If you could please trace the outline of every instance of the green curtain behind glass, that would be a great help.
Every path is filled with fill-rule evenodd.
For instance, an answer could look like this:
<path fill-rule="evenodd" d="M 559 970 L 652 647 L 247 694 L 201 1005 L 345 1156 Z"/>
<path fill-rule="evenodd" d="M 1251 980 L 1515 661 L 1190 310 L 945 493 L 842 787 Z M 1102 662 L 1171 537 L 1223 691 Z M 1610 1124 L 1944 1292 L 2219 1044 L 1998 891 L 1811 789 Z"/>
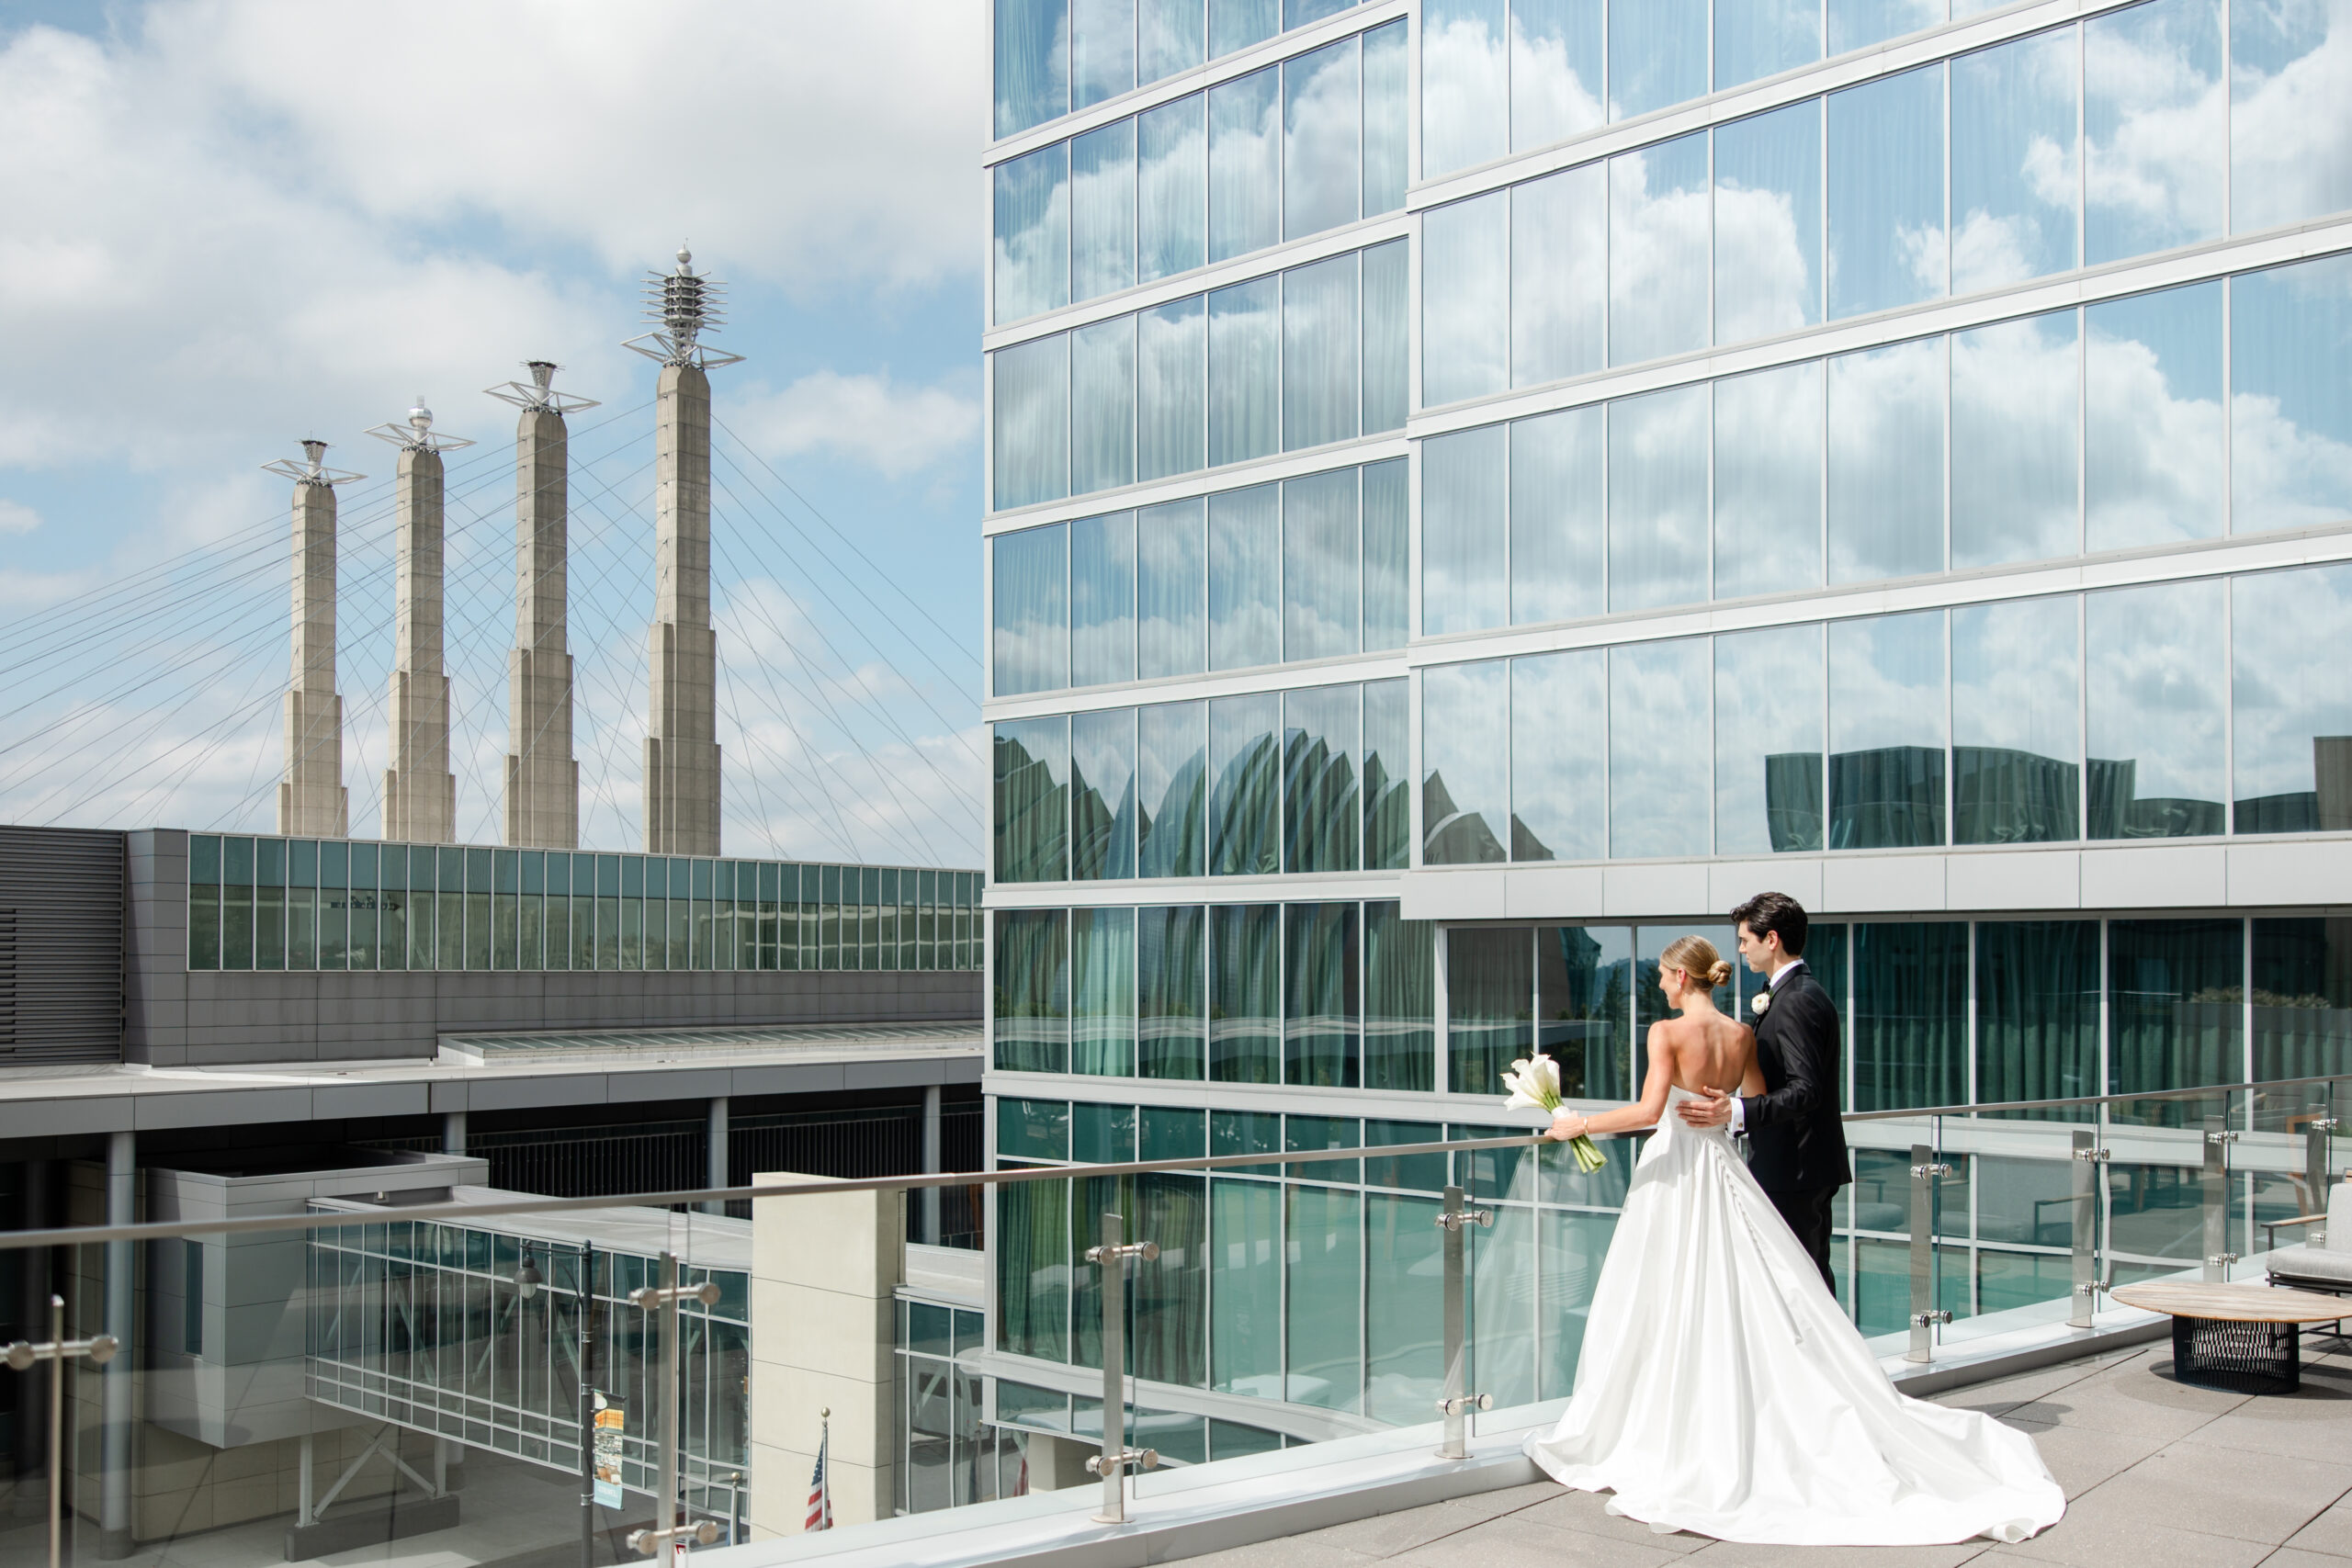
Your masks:
<path fill-rule="evenodd" d="M 1434 1088 L 1434 924 L 1403 919 L 1399 902 L 1381 900 L 1364 905 L 1365 986 L 1363 1077 L 1366 1089 L 1427 1092 Z"/>
<path fill-rule="evenodd" d="M 1635 1089 L 1630 1077 L 1633 967 L 1633 929 L 1620 926 L 1579 927 L 1540 927 L 1535 930 L 1538 1047 L 1558 1062 L 1565 1098 L 1631 1099 Z"/>
<path fill-rule="evenodd" d="M 1358 1039 L 1362 1003 L 1357 905 L 1351 902 L 1284 905 L 1284 969 L 1283 1082 L 1314 1087 L 1355 1088 L 1359 1078 Z"/>
<path fill-rule="evenodd" d="M 2256 1080 L 2352 1073 L 2352 919 L 2256 919 L 2253 925 L 2254 1071 Z"/>
<path fill-rule="evenodd" d="M 1065 1179 L 1006 1184 L 998 1189 L 997 1209 L 998 1347 L 1003 1351 L 1057 1361 L 1068 1359 L 1069 1254 L 1069 1184 Z"/>
<path fill-rule="evenodd" d="M 2109 990 L 2110 1093 L 2127 1093 L 2243 1081 L 2242 1039 L 2245 924 L 2233 919 L 2116 920 L 2109 922 Z M 2177 1101 L 2163 1119 L 2205 1112 Z"/>
<path fill-rule="evenodd" d="M 1073 1003 L 1071 1031 L 1071 1070 L 1079 1074 L 1134 1076 L 1136 1047 L 1136 911 L 1129 908 L 1075 908 L 1071 913 Z"/>
<path fill-rule="evenodd" d="M 1500 1075 L 1514 1059 L 1527 1055 L 1531 1048 L 1533 998 L 1532 943 L 1530 927 L 1455 930 L 1447 935 L 1446 953 L 1449 1012 L 1448 1059 L 1452 1092 L 1501 1095 Z"/>
<path fill-rule="evenodd" d="M 1216 905 L 1208 910 L 1212 935 L 1209 1021 L 1209 1076 L 1213 1080 L 1265 1084 L 1281 1081 L 1281 905 Z"/>
<path fill-rule="evenodd" d="M 1848 1026 L 1855 1110 L 1870 1111 L 1956 1103 L 1966 1098 L 1967 922 L 1889 922 L 1855 926 L 1852 1005 Z"/>
<path fill-rule="evenodd" d="M 1976 931 L 1978 1101 L 2088 1097 L 2099 1093 L 2098 1044 L 2100 994 L 2098 924 L 2094 920 L 1981 922 Z"/>
<path fill-rule="evenodd" d="M 1138 1005 L 1137 1073 L 1146 1077 L 1198 1080 L 1204 1074 L 1204 956 L 1205 914 L 1200 906 L 1145 908 L 1137 911 Z"/>
<path fill-rule="evenodd" d="M 1067 911 L 1054 910 L 997 910 L 994 990 L 995 1027 L 994 1061 L 1001 1070 L 1065 1072 L 1069 1070 L 1069 985 Z"/>

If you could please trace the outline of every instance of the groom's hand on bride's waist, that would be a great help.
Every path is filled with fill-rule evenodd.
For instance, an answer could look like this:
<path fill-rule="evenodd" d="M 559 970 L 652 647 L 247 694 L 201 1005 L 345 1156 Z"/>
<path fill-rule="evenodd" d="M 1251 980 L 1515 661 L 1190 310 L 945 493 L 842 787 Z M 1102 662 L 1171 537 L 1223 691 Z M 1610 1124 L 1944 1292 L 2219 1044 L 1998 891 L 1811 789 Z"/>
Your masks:
<path fill-rule="evenodd" d="M 1722 1089 L 1707 1089 L 1698 1091 L 1703 1097 L 1683 1100 L 1678 1107 L 1679 1113 L 1687 1124 L 1702 1129 L 1728 1124 L 1732 1116 L 1732 1099 Z"/>

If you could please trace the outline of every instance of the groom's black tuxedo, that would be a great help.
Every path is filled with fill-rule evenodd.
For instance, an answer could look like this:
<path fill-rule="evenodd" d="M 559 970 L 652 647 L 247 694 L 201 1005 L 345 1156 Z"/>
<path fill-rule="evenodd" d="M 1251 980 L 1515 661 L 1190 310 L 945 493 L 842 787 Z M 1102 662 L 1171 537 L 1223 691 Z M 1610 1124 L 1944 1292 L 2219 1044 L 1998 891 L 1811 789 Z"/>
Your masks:
<path fill-rule="evenodd" d="M 1750 1138 L 1750 1170 L 1829 1280 L 1830 1201 L 1836 1190 L 1852 1180 L 1838 1105 L 1842 1075 L 1840 1025 L 1835 1004 L 1805 966 L 1785 974 L 1755 1027 L 1764 1094 L 1743 1098 L 1743 1125 Z"/>

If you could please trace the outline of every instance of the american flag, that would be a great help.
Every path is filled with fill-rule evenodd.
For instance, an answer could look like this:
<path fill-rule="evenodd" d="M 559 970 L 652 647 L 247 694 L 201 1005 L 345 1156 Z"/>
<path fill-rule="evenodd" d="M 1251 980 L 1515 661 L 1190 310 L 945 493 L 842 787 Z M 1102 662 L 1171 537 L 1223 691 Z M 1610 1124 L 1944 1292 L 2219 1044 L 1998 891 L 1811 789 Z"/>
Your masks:
<path fill-rule="evenodd" d="M 815 1463 L 803 1532 L 811 1532 L 831 1529 L 831 1519 L 827 1472 L 827 1451 L 829 1448 L 829 1422 L 820 1437 L 820 1451 Z"/>

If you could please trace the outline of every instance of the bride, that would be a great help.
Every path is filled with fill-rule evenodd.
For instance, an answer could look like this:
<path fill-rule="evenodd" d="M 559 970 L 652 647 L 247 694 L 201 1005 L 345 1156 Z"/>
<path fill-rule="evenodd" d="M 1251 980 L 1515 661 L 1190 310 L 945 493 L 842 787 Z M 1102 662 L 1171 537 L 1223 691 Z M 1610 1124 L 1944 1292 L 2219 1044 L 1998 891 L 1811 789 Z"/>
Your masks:
<path fill-rule="evenodd" d="M 1668 1107 L 1713 1090 L 1755 1095 L 1764 1089 L 1752 1032 L 1716 1010 L 1710 992 L 1732 972 L 1707 940 L 1685 935 L 1659 958 L 1659 986 L 1679 1015 L 1651 1027 L 1646 1079 L 1638 1103 L 1589 1118 L 1563 1110 L 1551 1125 L 1556 1138 L 1657 1127 L 1639 1158 L 1592 1300 L 1570 1404 L 1554 1428 L 1528 1438 L 1526 1452 L 1560 1483 L 1587 1491 L 1614 1490 L 1607 1509 L 1653 1526 L 1743 1542 L 1817 1545 L 1954 1543 L 1977 1535 L 2020 1541 L 2058 1520 L 2065 1501 L 2028 1436 L 1980 1414 L 1919 1402 L 1897 1393 L 1792 1232 L 1734 1150 L 1726 1129 L 1691 1127 Z"/>

